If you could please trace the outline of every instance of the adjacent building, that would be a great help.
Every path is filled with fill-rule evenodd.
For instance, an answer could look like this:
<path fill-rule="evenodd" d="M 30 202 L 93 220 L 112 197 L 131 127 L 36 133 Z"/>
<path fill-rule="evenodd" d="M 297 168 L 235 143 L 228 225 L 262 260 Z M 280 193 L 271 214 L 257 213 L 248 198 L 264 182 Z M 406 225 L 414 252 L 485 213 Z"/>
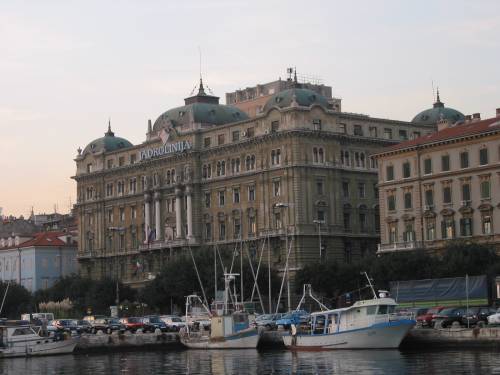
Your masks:
<path fill-rule="evenodd" d="M 437 121 L 438 132 L 387 148 L 373 157 L 378 161 L 381 227 L 381 243 L 378 249 L 379 253 L 417 249 L 436 250 L 442 249 L 449 240 L 460 240 L 478 243 L 494 244 L 498 249 L 500 234 L 500 108 L 496 112 L 496 117 L 481 121 L 479 114 L 464 117 L 461 113 L 450 108 L 445 108 L 438 98 L 434 107 L 418 115 L 415 120 L 430 121 Z"/>
<path fill-rule="evenodd" d="M 12 235 L 0 238 L 0 280 L 4 282 L 10 281 L 18 283 L 33 292 L 40 289 L 45 289 L 52 286 L 54 282 L 62 277 L 77 273 L 77 245 L 74 238 L 71 234 L 63 232 L 40 232 L 32 234 L 22 234 Z"/>
<path fill-rule="evenodd" d="M 149 124 L 145 141 L 136 145 L 115 135 L 110 127 L 104 136 L 89 143 L 76 157 L 77 202 L 75 208 L 79 226 L 78 257 L 81 275 L 97 278 L 114 277 L 138 288 L 154 277 L 171 258 L 190 249 L 194 251 L 211 251 L 214 246 L 231 250 L 241 247 L 250 254 L 258 254 L 262 248 L 270 252 L 272 267 L 283 269 L 290 244 L 290 267 L 292 274 L 306 264 L 323 259 L 335 259 L 343 263 L 376 251 L 379 241 L 378 168 L 372 156 L 388 146 L 435 131 L 435 125 L 375 118 L 341 111 L 339 101 L 334 100 L 326 87 L 323 94 L 293 79 L 272 94 L 268 91 L 257 112 L 240 109 L 241 100 L 228 100 L 232 105 L 219 105 L 219 98 L 206 93 L 201 81 L 196 95 L 186 98 L 184 105 L 166 111 Z"/>

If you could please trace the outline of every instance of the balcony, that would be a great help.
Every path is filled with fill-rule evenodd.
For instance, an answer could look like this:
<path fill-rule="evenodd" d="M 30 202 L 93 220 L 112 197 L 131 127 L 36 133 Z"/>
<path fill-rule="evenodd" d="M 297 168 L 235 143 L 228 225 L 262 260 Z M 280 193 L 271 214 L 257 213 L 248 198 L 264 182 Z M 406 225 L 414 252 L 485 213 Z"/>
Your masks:
<path fill-rule="evenodd" d="M 139 251 L 145 251 L 156 250 L 165 248 L 178 247 L 187 246 L 189 245 L 194 246 L 199 245 L 199 241 L 195 238 L 189 238 L 187 239 L 184 238 L 180 239 L 168 240 L 158 241 L 154 241 L 148 244 L 139 244 Z"/>
<path fill-rule="evenodd" d="M 402 242 L 387 244 L 379 244 L 377 253 L 386 253 L 398 251 L 407 251 L 416 250 L 424 248 L 424 244 L 420 241 L 410 241 L 406 242 Z"/>

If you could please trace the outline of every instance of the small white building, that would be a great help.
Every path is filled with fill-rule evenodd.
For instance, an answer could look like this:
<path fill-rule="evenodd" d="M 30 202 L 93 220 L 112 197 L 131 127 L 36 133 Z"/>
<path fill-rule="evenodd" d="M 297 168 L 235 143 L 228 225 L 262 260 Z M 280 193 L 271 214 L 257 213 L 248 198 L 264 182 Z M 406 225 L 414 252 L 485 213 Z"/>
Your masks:
<path fill-rule="evenodd" d="M 77 273 L 77 244 L 72 235 L 64 232 L 41 232 L 28 235 L 12 235 L 8 237 L 0 238 L 0 280 L 6 282 L 10 280 L 23 286 L 31 292 L 41 289 L 45 289 L 53 285 L 53 283 L 62 277 Z"/>

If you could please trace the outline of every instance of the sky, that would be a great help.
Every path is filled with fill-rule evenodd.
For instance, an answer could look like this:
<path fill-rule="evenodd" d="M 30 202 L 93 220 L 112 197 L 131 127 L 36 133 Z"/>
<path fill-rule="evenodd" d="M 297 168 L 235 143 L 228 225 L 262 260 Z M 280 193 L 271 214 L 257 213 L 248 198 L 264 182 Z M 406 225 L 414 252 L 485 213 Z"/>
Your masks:
<path fill-rule="evenodd" d="M 324 83 L 333 87 L 333 95 L 342 98 L 343 110 L 398 120 L 411 120 L 418 112 L 431 106 L 434 100 L 432 87 L 439 86 L 442 102 L 467 114 L 480 112 L 483 118 L 492 117 L 500 104 L 500 1 L 486 1 L 384 1 L 291 1 L 257 0 L 249 2 L 236 0 L 168 1 L 141 0 L 131 1 L 54 0 L 9 2 L 0 0 L 0 204 L 4 215 L 29 215 L 32 206 L 36 212 L 67 212 L 76 195 L 76 184 L 70 177 L 74 175 L 76 150 L 104 134 L 109 118 L 115 134 L 136 144 L 144 142 L 148 119 L 154 120 L 166 110 L 181 105 L 197 83 L 200 67 L 199 50 L 204 81 L 221 99 L 228 92 L 285 77 L 287 67 L 296 67 L 298 74 L 320 77 Z"/>

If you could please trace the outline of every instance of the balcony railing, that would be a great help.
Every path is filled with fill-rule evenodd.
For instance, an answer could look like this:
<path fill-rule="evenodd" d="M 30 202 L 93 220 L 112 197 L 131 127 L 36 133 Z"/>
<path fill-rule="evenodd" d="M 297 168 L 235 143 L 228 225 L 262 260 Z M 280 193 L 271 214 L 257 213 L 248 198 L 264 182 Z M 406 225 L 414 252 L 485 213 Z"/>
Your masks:
<path fill-rule="evenodd" d="M 405 242 L 401 242 L 388 244 L 379 244 L 378 247 L 378 253 L 401 251 L 415 250 L 420 249 L 424 247 L 423 243 L 420 241 L 409 241 Z"/>

